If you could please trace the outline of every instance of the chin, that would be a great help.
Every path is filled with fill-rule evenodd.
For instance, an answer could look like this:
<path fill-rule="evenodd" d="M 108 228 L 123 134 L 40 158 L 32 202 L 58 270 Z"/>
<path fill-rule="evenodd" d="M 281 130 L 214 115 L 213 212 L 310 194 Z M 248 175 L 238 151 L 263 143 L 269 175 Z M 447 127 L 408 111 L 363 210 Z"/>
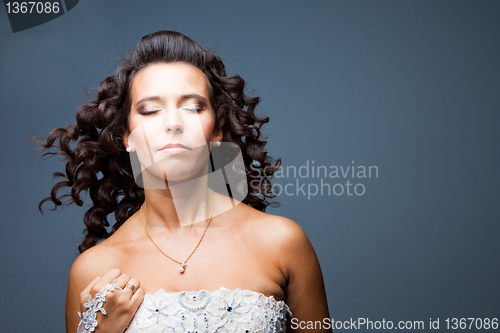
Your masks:
<path fill-rule="evenodd" d="M 162 161 L 157 162 L 143 170 L 142 174 L 145 186 L 145 188 L 165 188 L 165 179 L 171 185 L 185 183 L 206 175 L 207 165 L 206 163 L 201 164 L 189 163 L 185 161 L 181 161 L 176 159 L 171 159 L 167 158 Z"/>

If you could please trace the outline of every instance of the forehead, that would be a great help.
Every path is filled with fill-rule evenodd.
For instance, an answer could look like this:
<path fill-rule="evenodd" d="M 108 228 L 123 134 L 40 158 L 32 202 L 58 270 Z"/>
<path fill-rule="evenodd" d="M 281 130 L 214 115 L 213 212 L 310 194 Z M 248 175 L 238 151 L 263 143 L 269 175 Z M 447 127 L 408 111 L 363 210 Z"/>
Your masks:
<path fill-rule="evenodd" d="M 131 91 L 132 101 L 133 102 L 145 97 L 158 96 L 168 99 L 172 99 L 181 96 L 192 94 L 199 94 L 209 99 L 209 91 L 206 77 L 203 72 L 196 67 L 186 63 L 176 62 L 174 63 L 163 63 L 151 64 L 137 72 L 132 81 Z"/>

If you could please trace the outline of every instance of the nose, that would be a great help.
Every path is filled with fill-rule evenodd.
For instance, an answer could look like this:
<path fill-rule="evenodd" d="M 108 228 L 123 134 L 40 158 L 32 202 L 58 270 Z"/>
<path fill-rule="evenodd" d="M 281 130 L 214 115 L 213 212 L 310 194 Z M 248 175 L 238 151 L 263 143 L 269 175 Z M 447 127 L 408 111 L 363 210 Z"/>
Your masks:
<path fill-rule="evenodd" d="M 180 110 L 176 109 L 177 108 L 172 108 L 172 109 L 165 113 L 165 129 L 168 133 L 173 134 L 179 134 L 183 133 L 184 129 L 184 126 L 182 116 L 180 113 Z"/>

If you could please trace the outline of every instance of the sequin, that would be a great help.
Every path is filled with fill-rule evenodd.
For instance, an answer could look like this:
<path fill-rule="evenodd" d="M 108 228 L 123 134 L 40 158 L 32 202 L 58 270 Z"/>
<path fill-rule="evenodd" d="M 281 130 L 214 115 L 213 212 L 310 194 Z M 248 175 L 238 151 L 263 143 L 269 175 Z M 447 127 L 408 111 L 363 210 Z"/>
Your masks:
<path fill-rule="evenodd" d="M 221 287 L 219 290 L 211 291 L 174 292 L 168 293 L 161 289 L 153 295 L 146 294 L 143 302 L 140 306 L 125 333 L 152 332 L 211 332 L 231 333 L 242 332 L 262 333 L 273 332 L 286 332 L 287 314 L 291 318 L 292 314 L 284 301 L 278 301 L 272 296 L 268 297 L 258 292 L 237 289 L 233 291 Z"/>

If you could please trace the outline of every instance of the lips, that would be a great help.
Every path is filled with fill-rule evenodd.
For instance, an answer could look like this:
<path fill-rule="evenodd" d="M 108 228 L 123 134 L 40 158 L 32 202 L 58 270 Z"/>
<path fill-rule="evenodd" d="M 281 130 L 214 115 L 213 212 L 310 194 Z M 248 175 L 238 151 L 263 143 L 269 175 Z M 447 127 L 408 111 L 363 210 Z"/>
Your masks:
<path fill-rule="evenodd" d="M 171 143 L 167 144 L 167 145 L 160 149 L 160 151 L 176 154 L 176 153 L 180 153 L 186 151 L 191 150 L 191 149 L 179 143 L 175 144 Z"/>

